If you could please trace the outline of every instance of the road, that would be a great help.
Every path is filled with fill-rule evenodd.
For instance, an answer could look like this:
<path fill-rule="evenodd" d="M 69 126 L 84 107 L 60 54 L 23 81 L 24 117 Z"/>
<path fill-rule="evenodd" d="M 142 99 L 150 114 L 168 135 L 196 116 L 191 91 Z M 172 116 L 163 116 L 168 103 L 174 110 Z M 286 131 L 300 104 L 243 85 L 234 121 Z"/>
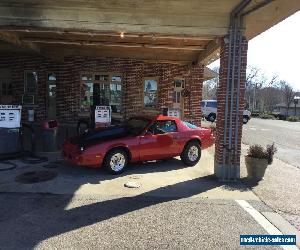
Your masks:
<path fill-rule="evenodd" d="M 290 122 L 278 120 L 268 120 L 253 118 L 243 127 L 243 133 L 242 142 L 247 145 L 260 144 L 265 145 L 270 144 L 274 142 L 278 150 L 275 156 L 279 159 L 287 163 L 300 168 L 300 122 Z"/>

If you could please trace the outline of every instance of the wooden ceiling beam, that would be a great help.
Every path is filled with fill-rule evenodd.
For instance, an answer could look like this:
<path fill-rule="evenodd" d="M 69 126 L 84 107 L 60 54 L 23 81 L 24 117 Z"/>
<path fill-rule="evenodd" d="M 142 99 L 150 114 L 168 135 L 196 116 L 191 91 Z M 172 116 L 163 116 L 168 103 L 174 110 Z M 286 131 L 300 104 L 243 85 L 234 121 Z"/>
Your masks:
<path fill-rule="evenodd" d="M 61 62 L 63 60 L 63 56 L 61 55 L 54 55 L 47 53 L 49 52 L 43 51 L 41 50 L 40 46 L 35 43 L 33 43 L 29 41 L 24 41 L 21 39 L 15 34 L 0 31 L 0 40 L 2 40 L 8 43 L 21 49 L 25 49 L 25 51 L 32 52 L 33 52 L 40 55 L 50 59 L 57 62 Z"/>
<path fill-rule="evenodd" d="M 37 44 L 35 43 L 46 44 L 60 44 L 65 45 L 86 46 L 101 46 L 114 47 L 135 48 L 141 48 L 158 49 L 177 50 L 198 51 L 204 50 L 204 46 L 197 46 L 193 45 L 189 46 L 178 46 L 164 45 L 166 44 L 160 45 L 149 44 L 129 43 L 124 43 L 126 42 L 120 43 L 116 43 L 101 41 L 74 41 L 70 40 L 54 39 L 50 39 L 28 38 L 23 38 L 22 41 Z"/>
<path fill-rule="evenodd" d="M 15 28 L 3 26 L 0 29 L 1 30 L 8 32 L 27 33 L 25 34 L 36 33 L 47 34 L 68 35 L 74 35 L 89 36 L 91 37 L 100 36 L 121 37 L 121 32 L 117 33 L 116 32 L 94 31 L 88 31 L 90 30 L 85 31 L 67 30 L 53 29 L 49 29 L 45 30 L 45 29 L 34 28 L 22 27 Z M 181 40 L 196 41 L 210 41 L 215 39 L 215 37 L 211 36 L 195 36 L 177 35 L 179 36 L 171 35 L 166 35 L 153 33 L 149 34 L 139 33 L 125 33 L 127 32 L 123 33 L 124 37 L 133 38 L 150 38 L 154 40 L 159 39 Z"/>
<path fill-rule="evenodd" d="M 0 31 L 0 40 L 2 40 L 9 43 L 21 48 L 28 49 L 37 53 L 40 53 L 40 49 L 38 45 L 28 41 L 23 41 L 16 35 L 11 33 L 3 32 L 5 31 Z"/>
<path fill-rule="evenodd" d="M 201 51 L 198 57 L 198 64 L 208 65 L 209 64 L 219 58 L 220 48 L 221 43 L 220 38 L 218 38 L 208 43 L 205 49 L 206 50 Z"/>

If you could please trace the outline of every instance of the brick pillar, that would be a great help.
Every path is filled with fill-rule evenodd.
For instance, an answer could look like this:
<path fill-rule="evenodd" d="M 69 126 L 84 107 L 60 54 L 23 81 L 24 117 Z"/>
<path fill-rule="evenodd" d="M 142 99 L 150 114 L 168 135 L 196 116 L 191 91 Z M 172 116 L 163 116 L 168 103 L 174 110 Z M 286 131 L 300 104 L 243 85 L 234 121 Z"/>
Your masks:
<path fill-rule="evenodd" d="M 246 75 L 247 57 L 247 49 L 248 43 L 245 37 L 239 36 L 242 38 L 239 44 L 239 37 L 237 37 L 236 48 L 234 53 L 234 45 L 231 46 L 231 54 L 235 56 L 235 60 L 228 61 L 229 52 L 229 38 L 227 35 L 222 41 L 221 47 L 220 62 L 219 82 L 217 98 L 218 102 L 217 111 L 216 137 L 215 168 L 214 168 L 216 176 L 221 180 L 226 180 L 228 181 L 236 179 L 240 177 L 240 162 L 241 146 L 242 128 L 243 124 L 242 122 L 244 106 L 244 99 Z M 226 113 L 226 95 L 227 97 L 227 116 Z"/>

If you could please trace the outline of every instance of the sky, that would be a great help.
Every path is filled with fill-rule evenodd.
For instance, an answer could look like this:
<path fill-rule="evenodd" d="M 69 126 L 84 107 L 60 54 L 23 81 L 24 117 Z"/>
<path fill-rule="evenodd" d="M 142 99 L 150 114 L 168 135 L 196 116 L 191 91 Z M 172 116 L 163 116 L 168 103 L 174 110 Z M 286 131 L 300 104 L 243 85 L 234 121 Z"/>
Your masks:
<path fill-rule="evenodd" d="M 277 74 L 280 80 L 286 80 L 296 91 L 300 91 L 300 10 L 298 12 L 279 23 L 256 37 L 249 41 L 248 48 L 248 65 L 260 68 L 265 73 L 266 77 L 270 78 L 275 74 Z M 220 62 L 215 62 L 210 66 L 214 67 Z"/>

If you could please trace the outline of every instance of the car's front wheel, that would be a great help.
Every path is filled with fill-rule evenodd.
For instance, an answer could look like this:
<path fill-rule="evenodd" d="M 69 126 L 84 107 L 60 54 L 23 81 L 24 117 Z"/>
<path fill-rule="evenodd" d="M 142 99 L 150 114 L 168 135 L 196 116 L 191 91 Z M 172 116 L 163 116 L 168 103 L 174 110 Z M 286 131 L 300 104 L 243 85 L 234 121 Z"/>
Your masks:
<path fill-rule="evenodd" d="M 127 165 L 128 161 L 128 156 L 126 152 L 124 150 L 120 149 L 114 149 L 110 151 L 105 158 L 104 165 L 112 174 L 119 174 L 123 172 Z"/>
<path fill-rule="evenodd" d="M 195 141 L 191 141 L 193 142 L 189 142 L 185 147 L 181 155 L 181 159 L 183 162 L 185 164 L 189 166 L 193 166 L 197 164 L 199 161 L 201 157 L 201 148 L 199 143 Z"/>

